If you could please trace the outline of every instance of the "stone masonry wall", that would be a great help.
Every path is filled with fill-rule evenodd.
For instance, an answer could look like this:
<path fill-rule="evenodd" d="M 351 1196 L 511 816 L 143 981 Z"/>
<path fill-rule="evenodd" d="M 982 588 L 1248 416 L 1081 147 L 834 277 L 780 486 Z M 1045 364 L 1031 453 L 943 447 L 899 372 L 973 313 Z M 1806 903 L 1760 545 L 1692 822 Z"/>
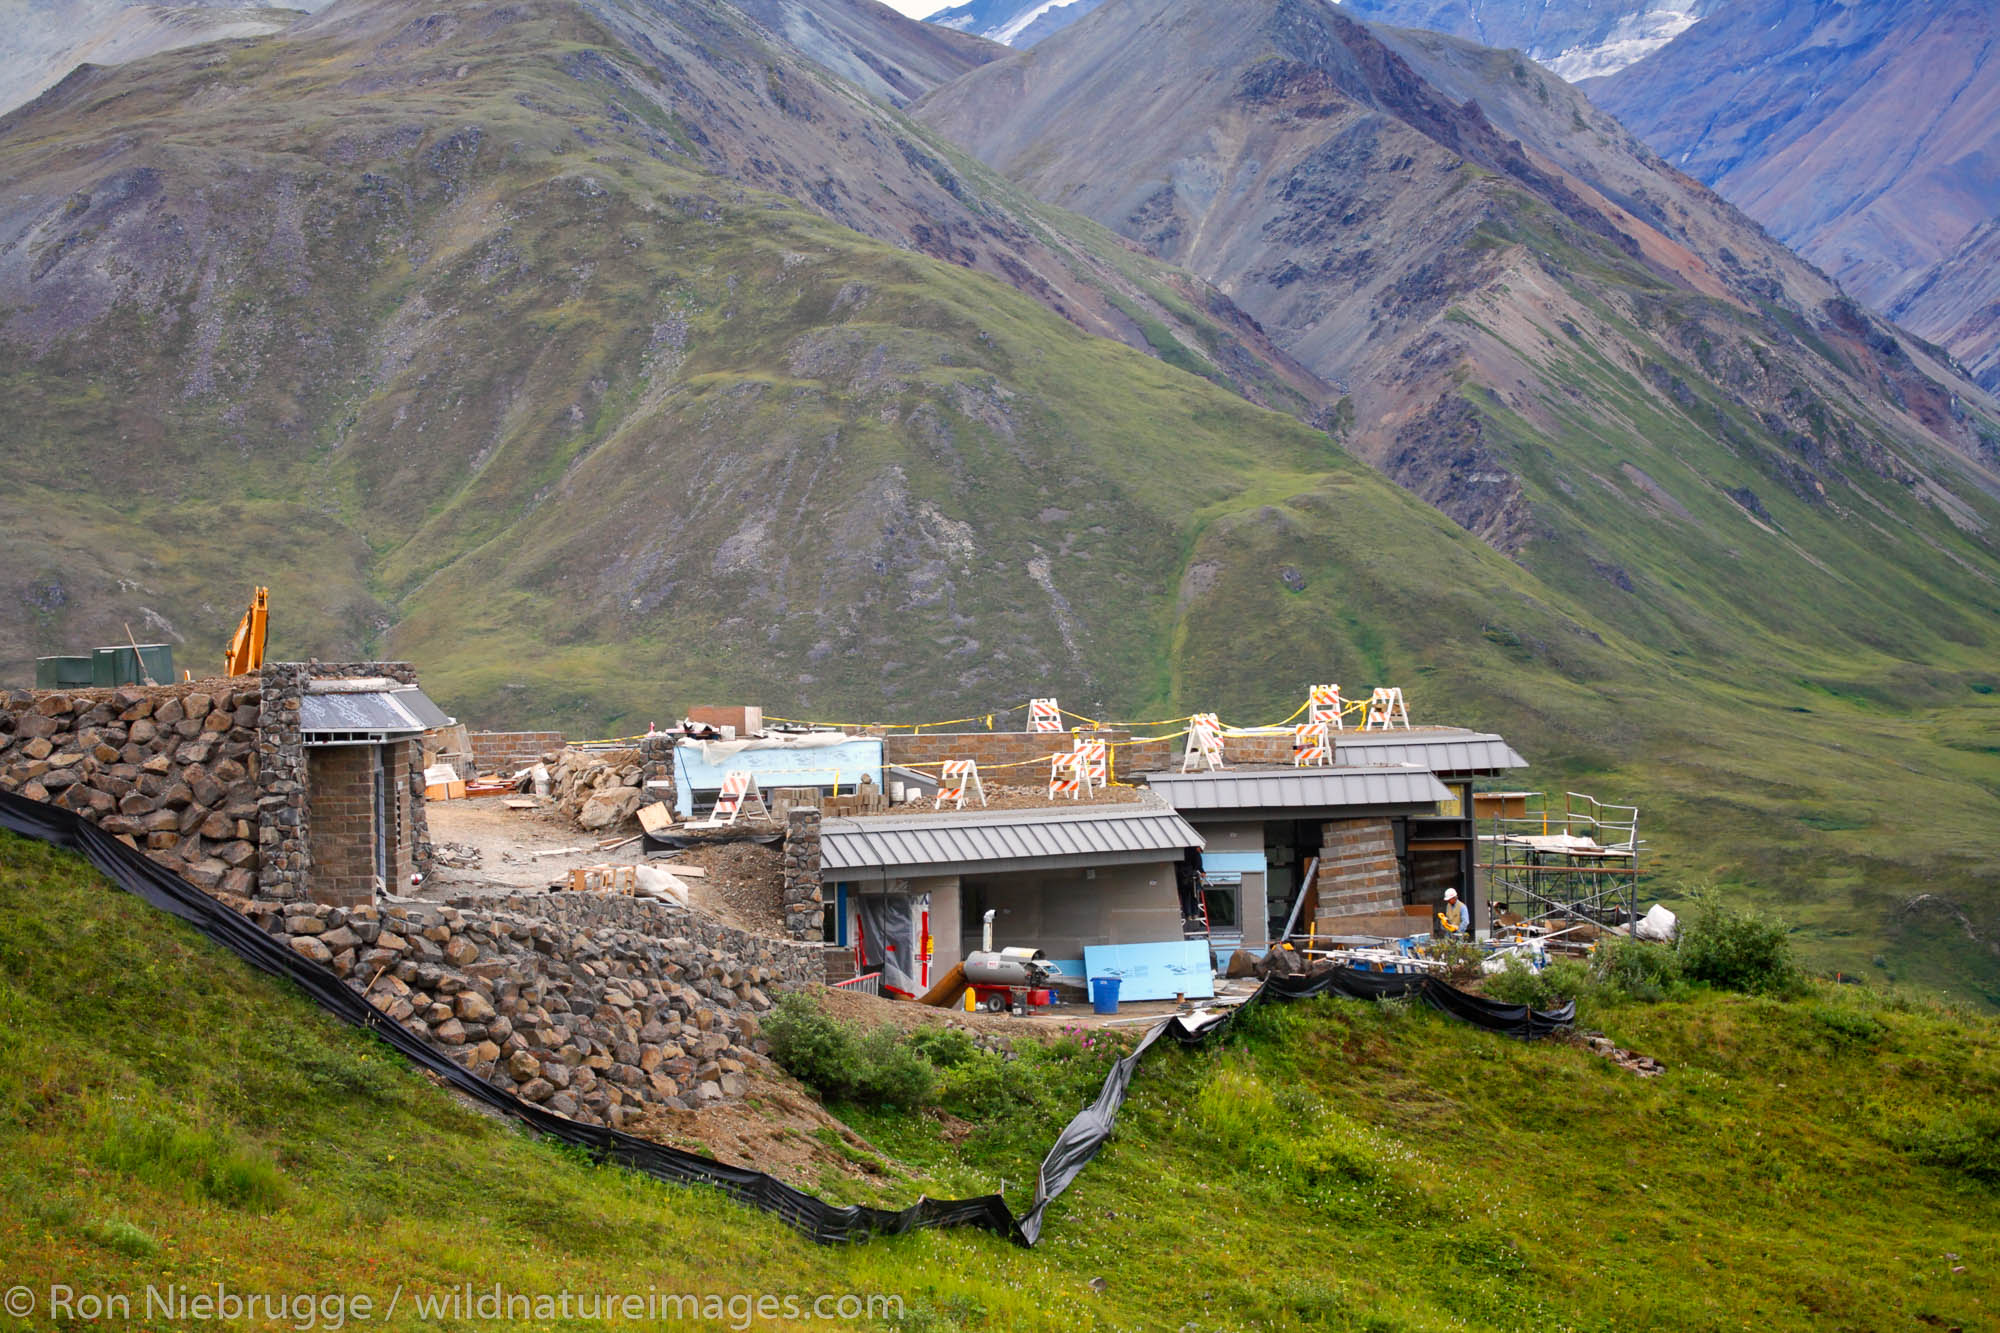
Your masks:
<path fill-rule="evenodd" d="M 256 886 L 260 863 L 257 728 L 261 705 L 261 683 L 248 677 L 154 687 L 11 693 L 0 708 L 0 788 L 74 810 L 202 888 L 248 896 Z"/>
<path fill-rule="evenodd" d="M 781 903 L 787 934 L 792 940 L 821 941 L 824 928 L 821 873 L 821 811 L 811 807 L 796 807 L 788 811 L 784 842 Z"/>
<path fill-rule="evenodd" d="M 580 893 L 462 898 L 449 905 L 404 902 L 351 908 L 261 900 L 250 905 L 250 917 L 306 957 L 325 964 L 384 1013 L 491 1083 L 575 1120 L 624 1127 L 657 1111 L 695 1107 L 742 1094 L 748 1072 L 765 1061 L 756 1016 L 771 1006 L 771 993 L 815 983 L 822 977 L 818 947 L 755 937 L 673 904 Z"/>

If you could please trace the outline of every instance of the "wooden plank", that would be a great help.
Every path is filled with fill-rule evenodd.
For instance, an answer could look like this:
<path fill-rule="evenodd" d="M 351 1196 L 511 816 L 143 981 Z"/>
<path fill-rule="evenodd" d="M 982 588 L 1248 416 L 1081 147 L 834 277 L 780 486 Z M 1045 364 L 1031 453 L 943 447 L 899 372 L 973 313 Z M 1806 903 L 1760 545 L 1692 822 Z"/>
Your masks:
<path fill-rule="evenodd" d="M 672 825 L 672 812 L 662 801 L 640 808 L 636 815 L 645 833 L 657 833 Z"/>
<path fill-rule="evenodd" d="M 658 867 L 683 878 L 691 877 L 698 878 L 705 877 L 707 872 L 701 867 L 693 865 L 686 865 L 668 862 Z"/>

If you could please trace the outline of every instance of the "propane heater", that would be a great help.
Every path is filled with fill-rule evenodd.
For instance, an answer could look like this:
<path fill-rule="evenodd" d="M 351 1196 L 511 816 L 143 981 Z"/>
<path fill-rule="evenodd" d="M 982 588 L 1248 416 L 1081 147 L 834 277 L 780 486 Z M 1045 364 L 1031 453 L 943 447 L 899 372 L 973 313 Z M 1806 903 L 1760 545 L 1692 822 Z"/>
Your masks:
<path fill-rule="evenodd" d="M 982 948 L 968 955 L 962 964 L 966 981 L 974 990 L 978 1003 L 988 1011 L 997 1013 L 1009 1009 L 1017 1015 L 1024 1013 L 1027 1003 L 1045 1004 L 1054 1002 L 1054 993 L 1047 984 L 1057 971 L 1041 950 L 1017 947 L 996 951 L 993 946 L 993 925 L 996 912 L 988 909 L 983 916 Z"/>

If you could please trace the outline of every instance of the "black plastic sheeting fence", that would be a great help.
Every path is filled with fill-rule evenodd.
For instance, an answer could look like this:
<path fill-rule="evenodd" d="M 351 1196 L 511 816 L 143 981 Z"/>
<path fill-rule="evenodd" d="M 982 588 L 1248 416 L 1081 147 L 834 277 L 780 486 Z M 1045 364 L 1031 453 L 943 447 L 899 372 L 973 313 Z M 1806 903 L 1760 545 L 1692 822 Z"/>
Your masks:
<path fill-rule="evenodd" d="M 0 827 L 80 854 L 113 883 L 192 927 L 261 971 L 291 981 L 326 1012 L 373 1035 L 457 1091 L 554 1139 L 583 1147 L 599 1160 L 616 1163 L 672 1183 L 709 1185 L 746 1204 L 770 1213 L 818 1243 L 841 1243 L 929 1228 L 979 1227 L 1030 1247 L 1039 1240 L 1045 1209 L 1072 1183 L 1109 1138 L 1139 1062 L 1163 1034 L 1185 1045 L 1197 1045 L 1227 1031 L 1248 1003 L 1328 994 L 1377 999 L 1412 994 L 1447 1014 L 1508 1035 L 1538 1038 L 1572 1022 L 1573 1006 L 1546 1013 L 1469 996 L 1431 977 L 1365 974 L 1339 970 L 1307 976 L 1271 978 L 1244 1005 L 1203 1023 L 1175 1015 L 1149 1027 L 1133 1051 L 1115 1064 L 1096 1099 L 1065 1127 L 1042 1162 L 1033 1207 L 1018 1219 L 998 1193 L 955 1200 L 923 1199 L 901 1210 L 826 1203 L 765 1174 L 557 1115 L 487 1083 L 384 1016 L 333 974 L 178 876 L 69 810 L 0 792 Z"/>

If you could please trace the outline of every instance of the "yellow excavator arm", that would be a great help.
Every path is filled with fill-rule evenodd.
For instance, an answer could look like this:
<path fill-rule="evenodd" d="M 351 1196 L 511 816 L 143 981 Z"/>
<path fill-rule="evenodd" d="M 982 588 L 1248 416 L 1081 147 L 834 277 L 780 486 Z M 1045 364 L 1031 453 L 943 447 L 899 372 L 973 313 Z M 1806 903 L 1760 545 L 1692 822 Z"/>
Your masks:
<path fill-rule="evenodd" d="M 237 627 L 225 655 L 225 675 L 238 676 L 250 674 L 260 669 L 263 664 L 267 633 L 268 589 L 260 586 L 255 588 L 249 608 Z"/>

